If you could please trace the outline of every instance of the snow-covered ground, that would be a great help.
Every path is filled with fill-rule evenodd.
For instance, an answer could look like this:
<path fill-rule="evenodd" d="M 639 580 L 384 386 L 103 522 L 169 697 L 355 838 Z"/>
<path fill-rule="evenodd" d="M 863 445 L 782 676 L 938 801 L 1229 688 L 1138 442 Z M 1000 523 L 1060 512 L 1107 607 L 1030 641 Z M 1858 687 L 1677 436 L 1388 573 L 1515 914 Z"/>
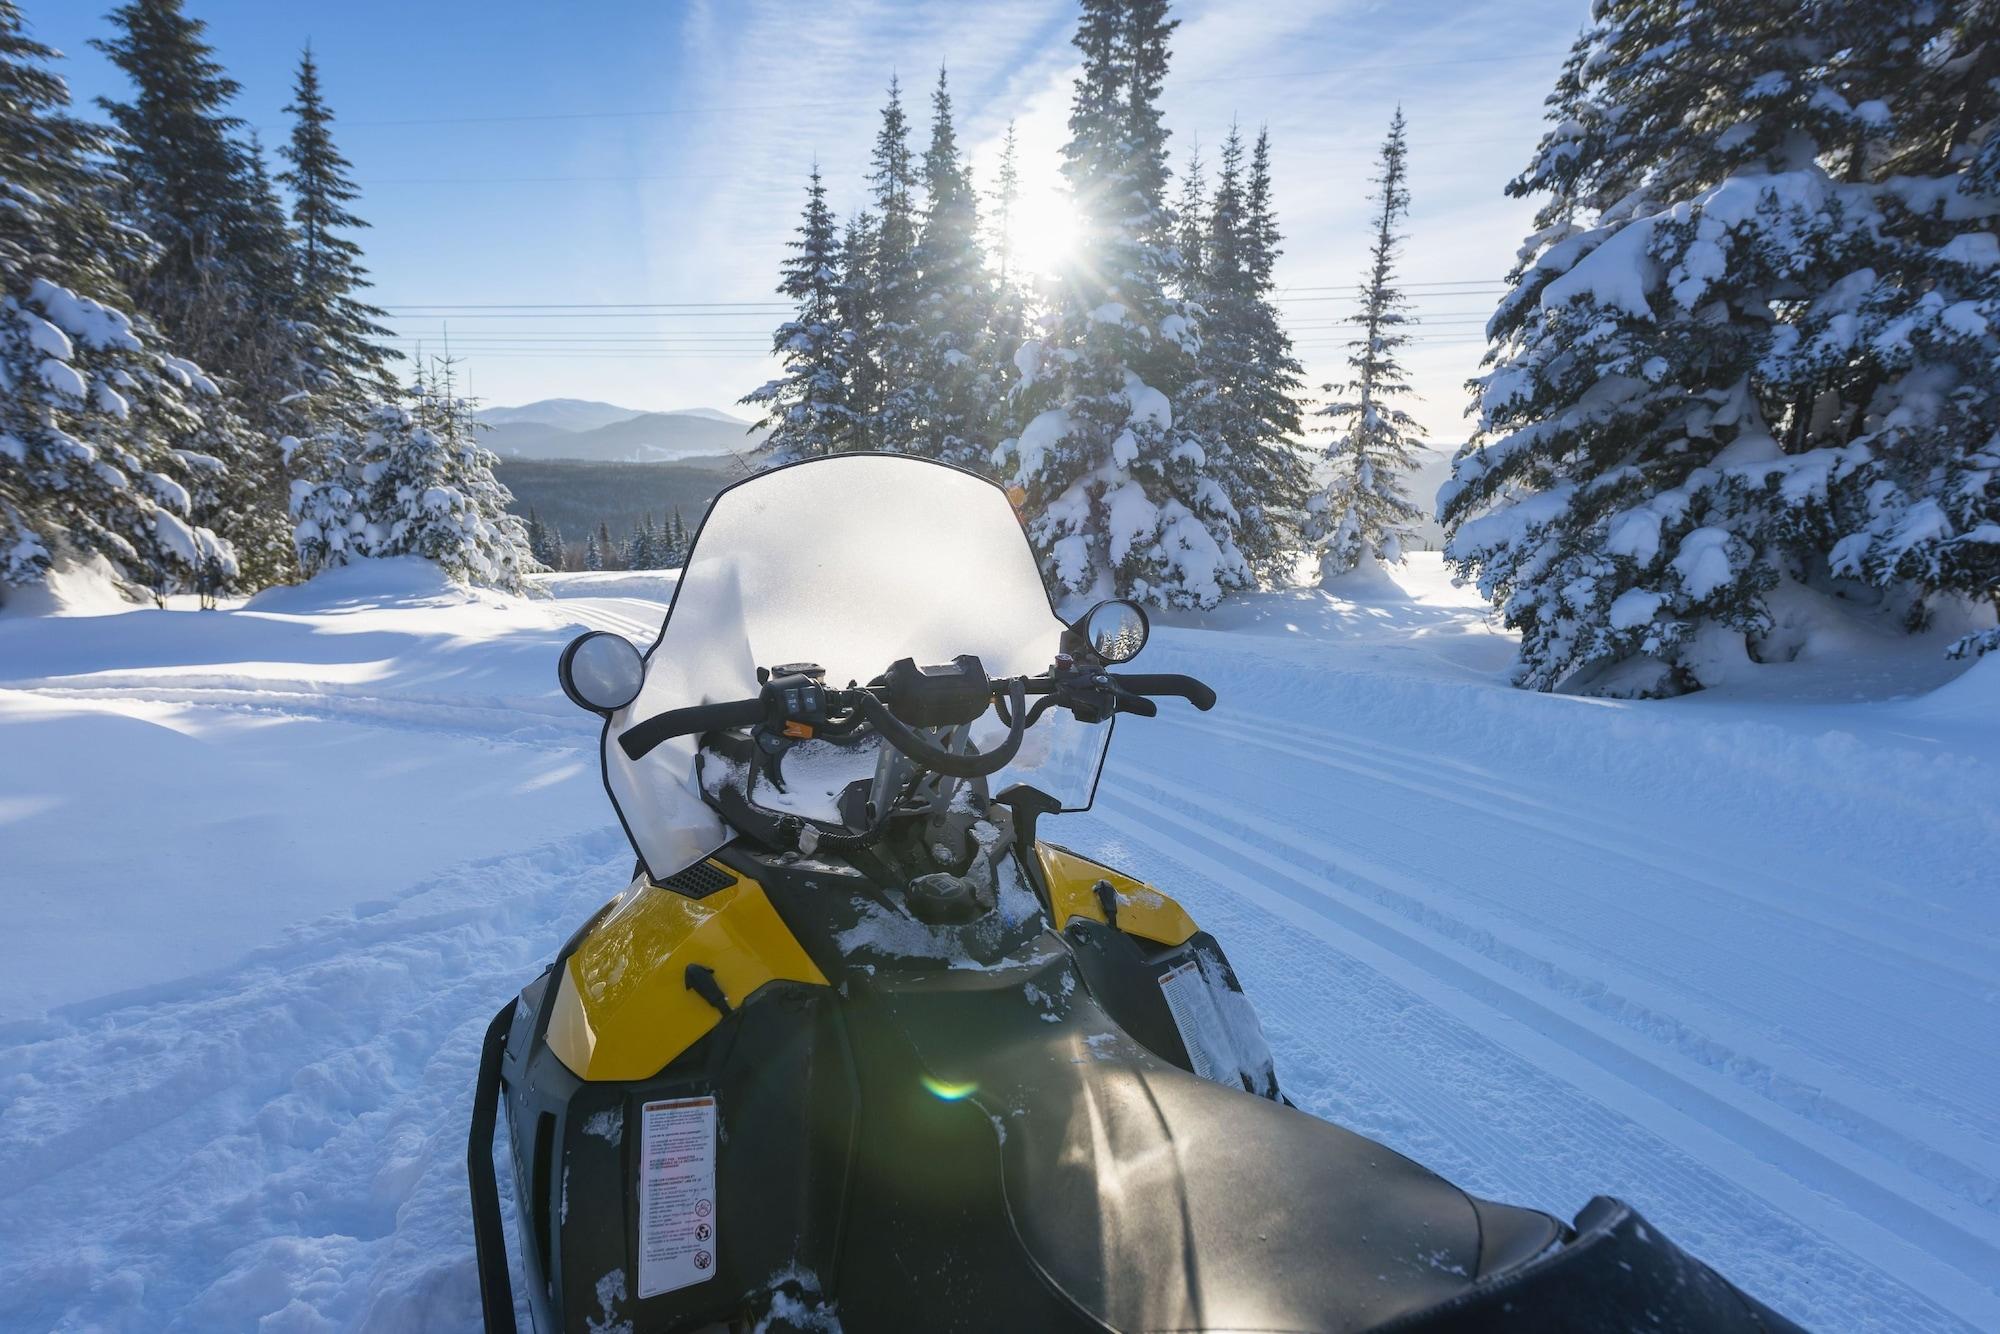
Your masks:
<path fill-rule="evenodd" d="M 1222 694 L 1217 710 L 1123 721 L 1097 807 L 1057 833 L 1170 887 L 1225 944 L 1263 1014 L 1287 1089 L 1303 1106 L 1391 1142 L 1476 1191 L 1569 1214 L 1600 1190 L 1623 1195 L 1732 1277 L 1816 1329 L 2000 1329 L 2000 659 L 1956 675 L 1931 645 L 1847 635 L 1839 657 L 1743 671 L 1725 688 L 1676 702 L 1630 703 L 1530 695 L 1504 685 L 1511 643 L 1426 555 L 1389 583 L 1262 596 L 1158 632 L 1143 666 L 1201 674 Z M 477 1321 L 462 1141 L 479 1036 L 492 1012 L 628 874 L 631 858 L 597 784 L 593 726 L 554 690 L 555 651 L 582 625 L 651 639 L 671 575 L 560 576 L 554 601 L 457 592 L 416 563 L 386 561 L 209 614 L 175 608 L 0 619 L 0 1221 L 0 1329 L 472 1329 Z"/>

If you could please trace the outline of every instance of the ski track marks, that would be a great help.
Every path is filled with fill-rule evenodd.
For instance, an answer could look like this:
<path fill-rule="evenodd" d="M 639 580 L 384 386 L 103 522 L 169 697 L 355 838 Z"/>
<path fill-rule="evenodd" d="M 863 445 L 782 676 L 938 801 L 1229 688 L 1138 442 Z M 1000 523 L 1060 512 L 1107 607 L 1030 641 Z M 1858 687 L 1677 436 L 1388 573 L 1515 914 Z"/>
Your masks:
<path fill-rule="evenodd" d="M 1089 820 L 1110 834 L 1111 849 L 1170 886 L 1186 887 L 1204 925 L 1212 918 L 1272 1028 L 1288 1090 L 1310 1109 L 1369 1131 L 1473 1187 L 1569 1213 L 1596 1189 L 1624 1194 L 1724 1271 L 1818 1329 L 1992 1328 L 2000 1318 L 1991 1276 L 2000 1270 L 1991 1131 L 1977 1079 L 1960 1067 L 1931 1106 L 1851 1053 L 1800 1053 L 1767 1008 L 1772 999 L 1736 975 L 1716 998 L 1697 960 L 1678 959 L 1679 974 L 1649 970 L 1602 941 L 1670 939 L 1646 908 L 1708 894 L 1719 912 L 1732 881 L 1697 855 L 1677 877 L 1640 828 L 1552 823 L 1531 793 L 1440 781 L 1447 762 L 1356 738 L 1239 718 L 1125 734 Z M 1912 973 L 1911 1023 L 1936 1005 L 1933 1054 L 1985 1057 L 1977 1033 L 1991 1031 L 1993 994 L 1949 960 L 1948 945 L 1914 936 L 1892 962 Z M 1604 910 L 1548 891 L 1615 881 L 1644 870 L 1654 883 L 1609 907 L 1639 919 L 1624 931 L 1571 929 Z M 1834 917 L 1785 920 L 1881 970 L 1867 931 Z M 1789 889 L 1766 878 L 1736 911 L 1779 915 Z M 1346 1043 L 1356 1031 L 1393 1034 L 1361 1065 Z M 1918 1026 L 1891 1031 L 1890 1047 L 1920 1045 Z M 1773 972 L 1786 955 L 1778 936 L 1760 958 Z M 1854 1099 L 1853 1106 L 1809 1080 L 1823 1078 Z M 1356 969 L 1375 971 L 1371 987 L 1353 985 Z M 1842 999 L 1813 992 L 1813 1006 Z"/>
<path fill-rule="evenodd" d="M 457 868 L 377 912 L 329 917 L 241 967 L 185 987 L 180 995 L 73 1019 L 51 1017 L 40 1036 L 8 1049 L 0 1061 L 0 1245 L 9 1260 L 8 1282 L 0 1288 L 0 1328 L 28 1330 L 474 1329 L 479 1319 L 463 1153 L 478 1046 L 492 1011 L 540 968 L 570 927 L 625 882 L 630 853 L 615 827 Z"/>

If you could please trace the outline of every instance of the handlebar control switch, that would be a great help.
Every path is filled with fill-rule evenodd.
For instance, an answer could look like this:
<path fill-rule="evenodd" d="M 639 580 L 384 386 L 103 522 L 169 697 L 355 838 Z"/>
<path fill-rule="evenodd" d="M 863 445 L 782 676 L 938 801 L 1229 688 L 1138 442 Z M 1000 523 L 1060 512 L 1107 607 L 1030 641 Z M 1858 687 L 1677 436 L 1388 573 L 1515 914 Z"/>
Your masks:
<path fill-rule="evenodd" d="M 918 666 L 911 657 L 894 662 L 883 676 L 883 701 L 898 719 L 911 727 L 949 727 L 969 723 L 981 717 L 990 705 L 994 689 L 977 655 L 960 655 L 947 664 Z"/>
<path fill-rule="evenodd" d="M 765 711 L 765 726 L 773 732 L 792 739 L 809 739 L 827 720 L 827 696 L 823 682 L 824 670 L 813 664 L 789 664 L 772 670 L 764 682 L 761 693 Z"/>

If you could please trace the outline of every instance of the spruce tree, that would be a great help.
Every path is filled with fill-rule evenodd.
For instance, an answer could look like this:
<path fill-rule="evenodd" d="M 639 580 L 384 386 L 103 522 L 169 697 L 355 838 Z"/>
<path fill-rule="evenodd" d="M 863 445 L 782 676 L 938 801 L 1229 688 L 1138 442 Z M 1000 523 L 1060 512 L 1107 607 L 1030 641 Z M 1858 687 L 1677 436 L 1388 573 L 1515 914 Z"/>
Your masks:
<path fill-rule="evenodd" d="M 291 434 L 286 404 L 297 389 L 287 253 L 289 234 L 257 149 L 237 138 L 243 122 L 225 110 L 237 91 L 202 38 L 204 24 L 183 14 L 180 0 L 132 0 L 111 13 L 119 34 L 95 43 L 135 84 L 131 102 L 99 99 L 119 131 L 112 156 L 120 177 L 120 213 L 155 243 L 147 252 L 130 254 L 120 277 L 141 309 L 166 332 L 178 350 L 200 363 L 235 400 L 248 430 L 214 430 L 207 443 L 223 467 L 209 505 L 197 507 L 238 549 L 244 585 L 254 587 L 290 576 L 295 568 L 284 491 L 282 438 Z"/>
<path fill-rule="evenodd" d="M 892 77 L 873 153 L 870 180 L 877 219 L 868 269 L 873 316 L 861 354 L 873 367 L 880 389 L 870 428 L 871 448 L 908 451 L 915 447 L 920 413 L 919 387 L 924 367 L 919 319 L 918 219 L 916 166 L 908 140 L 908 123 L 901 103 L 899 82 Z"/>
<path fill-rule="evenodd" d="M 597 534 L 593 532 L 587 534 L 583 554 L 583 568 L 587 571 L 599 571 L 605 568 Z"/>
<path fill-rule="evenodd" d="M 0 397 L 0 602 L 9 588 L 33 583 L 63 559 L 103 557 L 125 580 L 163 590 L 209 587 L 237 573 L 230 544 L 193 519 L 195 490 L 223 466 L 200 447 L 241 430 L 213 382 L 191 363 L 164 351 L 159 333 L 143 316 L 129 315 L 118 274 L 144 260 L 148 239 L 115 221 L 106 206 L 114 184 L 97 165 L 107 145 L 103 131 L 70 115 L 66 84 L 47 67 L 56 53 L 27 36 L 17 5 L 0 0 L 0 232 L 0 374 L 10 391 Z"/>
<path fill-rule="evenodd" d="M 1198 142 L 1190 145 L 1185 169 L 1182 174 L 1182 189 L 1176 212 L 1176 270 L 1178 277 L 1177 290 L 1183 299 L 1198 306 L 1206 296 L 1203 283 L 1204 261 L 1204 235 L 1210 223 L 1205 195 L 1206 185 L 1205 166 L 1200 155 Z"/>
<path fill-rule="evenodd" d="M 546 541 L 546 531 L 535 508 L 531 506 L 526 523 L 526 532 L 531 551 L 539 557 Z"/>
<path fill-rule="evenodd" d="M 1209 469 L 1236 507 L 1235 542 L 1252 571 L 1264 582 L 1281 582 L 1292 576 L 1301 544 L 1300 527 L 1310 490 L 1310 472 L 1297 440 L 1302 427 L 1297 396 L 1303 373 L 1276 311 L 1274 272 L 1280 238 L 1271 201 L 1268 136 L 1261 132 L 1246 165 L 1240 132 L 1233 126 L 1223 148 L 1218 186 L 1196 246 L 1201 268 L 1188 287 L 1199 294 L 1200 345 L 1195 354 L 1196 379 L 1183 394 L 1186 421 L 1210 453 Z"/>
<path fill-rule="evenodd" d="M 1253 569 L 1266 582 L 1288 582 L 1302 543 L 1302 526 L 1312 490 L 1311 470 L 1301 446 L 1304 372 L 1277 308 L 1275 271 L 1282 239 L 1274 204 L 1268 127 L 1261 127 L 1252 151 L 1245 203 L 1246 242 L 1243 248 L 1245 341 L 1250 354 L 1250 374 L 1240 388 L 1246 415 L 1255 425 L 1254 435 L 1244 446 L 1233 445 L 1221 478 L 1242 512 L 1238 541 Z"/>
<path fill-rule="evenodd" d="M 432 561 L 454 580 L 516 592 L 524 591 L 523 575 L 536 565 L 522 521 L 506 510 L 513 497 L 494 475 L 495 456 L 478 443 L 472 405 L 456 393 L 454 366 L 442 359 L 427 377 L 420 377 L 406 404 L 383 404 L 374 410 L 358 473 L 365 489 L 366 554 L 376 557 L 415 555 Z"/>
<path fill-rule="evenodd" d="M 1080 224 L 1079 252 L 1060 282 L 1046 340 L 1032 340 L 1021 354 L 1025 427 L 1002 447 L 1014 480 L 1025 491 L 1031 534 L 1043 552 L 1045 573 L 1058 592 L 1083 596 L 1122 593 L 1161 605 L 1208 606 L 1255 577 L 1234 536 L 1241 512 L 1213 471 L 1222 445 L 1176 424 L 1172 403 L 1193 380 L 1194 325 L 1167 289 L 1176 279 L 1171 216 L 1165 204 L 1167 135 L 1158 106 L 1173 27 L 1164 0 L 1085 0 L 1075 43 L 1082 55 L 1062 168 Z"/>
<path fill-rule="evenodd" d="M 310 399 L 309 415 L 320 422 L 352 422 L 372 403 L 392 396 L 395 388 L 386 341 L 392 332 L 378 322 L 385 313 L 360 298 L 369 284 L 360 260 L 360 246 L 344 233 L 369 226 L 349 208 L 360 192 L 349 175 L 350 165 L 334 144 L 331 129 L 333 117 L 321 90 L 317 65 L 309 45 L 301 54 L 292 101 L 284 110 L 294 118 L 288 144 L 280 151 L 290 167 L 277 178 L 293 192 L 291 218 L 295 228 L 293 318 L 297 324 Z"/>
<path fill-rule="evenodd" d="M 921 166 L 927 206 L 916 250 L 916 435 L 908 448 L 931 458 L 978 470 L 988 468 L 993 440 L 988 437 L 997 387 L 987 335 L 993 297 L 992 281 L 980 243 L 976 191 L 957 147 L 946 74 L 941 67 L 932 102 L 932 136 Z"/>
<path fill-rule="evenodd" d="M 1408 211 L 1406 126 L 1399 106 L 1381 150 L 1372 243 L 1361 286 L 1362 298 L 1354 318 L 1361 331 L 1349 344 L 1350 379 L 1323 387 L 1335 399 L 1319 411 L 1333 435 L 1325 450 L 1330 467 L 1326 491 L 1315 500 L 1312 534 L 1319 546 L 1322 578 L 1336 578 L 1373 559 L 1396 564 L 1422 512 L 1410 499 L 1405 485 L 1417 466 L 1417 424 L 1396 400 L 1409 389 L 1397 355 L 1408 342 L 1408 303 L 1396 285 L 1396 257 L 1403 238 L 1399 228 Z"/>
<path fill-rule="evenodd" d="M 884 378 L 879 358 L 881 307 L 876 281 L 880 226 L 875 216 L 864 209 L 851 217 L 844 230 L 839 256 L 839 276 L 833 299 L 837 321 L 845 335 L 848 357 L 841 396 L 848 410 L 843 428 L 834 438 L 836 447 L 845 450 L 870 450 L 883 447 L 881 430 Z"/>
<path fill-rule="evenodd" d="M 992 255 L 996 269 L 988 320 L 989 372 L 993 378 L 986 435 L 991 441 L 1017 435 L 1020 424 L 1014 414 L 1014 390 L 1022 375 L 1015 359 L 1026 338 L 1029 319 L 1028 293 L 1015 261 L 1013 228 L 1020 188 L 1015 127 L 1009 123 L 991 197 Z M 986 467 L 994 462 L 989 454 Z"/>
<path fill-rule="evenodd" d="M 1549 195 L 1491 328 L 1490 370 L 1476 382 L 1479 431 L 1440 498 L 1453 560 L 1523 633 L 1519 680 L 1530 687 L 1669 694 L 1710 683 L 1746 659 L 1784 659 L 1802 645 L 1772 609 L 1829 594 L 1907 626 L 1991 595 L 2000 545 L 2000 385 L 1993 373 L 2000 316 L 2000 268 L 1992 263 L 1991 221 L 2000 204 L 1978 173 L 2000 106 L 2000 85 L 1978 69 L 1993 51 L 1989 7 L 1813 3 L 1796 12 L 1711 3 L 1673 7 L 1605 0 L 1548 102 L 1553 127 L 1511 193 Z"/>
<path fill-rule="evenodd" d="M 600 521 L 596 536 L 601 565 L 605 568 L 617 568 L 617 548 L 609 532 L 607 523 Z"/>
<path fill-rule="evenodd" d="M 842 323 L 839 301 L 841 255 L 817 162 L 812 167 L 805 210 L 777 291 L 797 306 L 794 315 L 778 327 L 773 336 L 773 354 L 781 358 L 785 372 L 739 400 L 764 409 L 759 425 L 768 430 L 767 445 L 777 460 L 820 456 L 852 447 L 855 437 L 855 413 L 848 403 L 851 333 Z"/>
<path fill-rule="evenodd" d="M 524 592 L 523 576 L 538 566 L 526 523 L 508 511 L 513 496 L 494 474 L 495 456 L 479 444 L 473 404 L 456 393 L 454 366 L 446 359 L 427 368 L 417 365 L 413 386 L 368 411 L 363 435 L 343 457 L 342 469 L 311 482 L 294 483 L 298 548 L 306 573 L 312 574 L 361 558 L 416 556 L 430 560 L 455 581 Z"/>

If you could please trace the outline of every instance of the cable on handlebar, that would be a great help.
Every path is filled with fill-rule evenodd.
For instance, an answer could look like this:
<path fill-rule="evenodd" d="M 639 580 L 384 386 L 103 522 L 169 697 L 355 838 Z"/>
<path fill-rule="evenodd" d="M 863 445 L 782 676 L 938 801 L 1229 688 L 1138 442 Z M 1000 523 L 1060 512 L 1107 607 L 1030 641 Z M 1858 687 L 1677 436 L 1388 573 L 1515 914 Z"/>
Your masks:
<path fill-rule="evenodd" d="M 933 771 L 949 777 L 974 778 L 991 775 L 1009 763 L 1018 751 L 1027 725 L 1024 684 L 1018 677 L 1008 683 L 1011 724 L 1006 739 L 993 751 L 967 755 L 955 754 L 932 743 L 910 728 L 894 715 L 884 703 L 867 692 L 855 692 L 854 703 L 889 744 Z"/>

